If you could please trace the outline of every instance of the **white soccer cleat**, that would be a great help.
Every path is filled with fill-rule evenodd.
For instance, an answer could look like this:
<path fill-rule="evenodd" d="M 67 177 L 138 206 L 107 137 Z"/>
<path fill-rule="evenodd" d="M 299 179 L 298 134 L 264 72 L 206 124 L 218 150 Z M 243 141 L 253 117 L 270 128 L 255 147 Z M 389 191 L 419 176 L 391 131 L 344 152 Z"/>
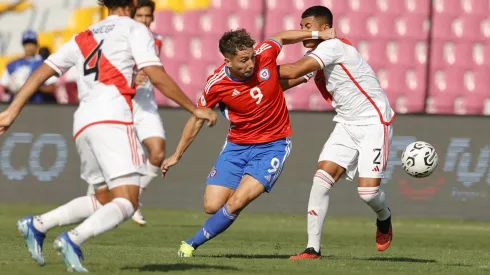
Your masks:
<path fill-rule="evenodd" d="M 146 222 L 142 213 L 140 210 L 141 209 L 137 209 L 133 215 L 132 218 L 133 221 L 139 225 L 142 226 L 146 225 Z"/>

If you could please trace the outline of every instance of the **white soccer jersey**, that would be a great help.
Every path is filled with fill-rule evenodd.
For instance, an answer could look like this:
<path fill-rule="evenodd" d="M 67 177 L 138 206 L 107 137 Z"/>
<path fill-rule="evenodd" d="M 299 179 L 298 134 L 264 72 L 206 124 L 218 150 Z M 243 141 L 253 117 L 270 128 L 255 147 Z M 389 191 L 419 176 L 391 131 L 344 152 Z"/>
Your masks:
<path fill-rule="evenodd" d="M 315 74 L 315 81 L 320 90 L 325 98 L 331 97 L 331 102 L 337 113 L 333 121 L 354 125 L 383 124 L 390 125 L 394 117 L 394 112 L 391 108 L 387 97 L 380 85 L 375 74 L 371 68 L 363 59 L 358 51 L 346 39 L 331 39 L 320 43 L 316 49 L 311 52 L 307 53 L 307 55 L 317 60 L 321 67 L 324 75 Z"/>
<path fill-rule="evenodd" d="M 155 42 L 152 34 L 146 26 L 131 19 L 123 16 L 111 15 L 104 20 L 90 27 L 85 31 L 76 35 L 56 52 L 49 57 L 45 62 L 59 74 L 66 72 L 71 67 L 75 65 L 79 73 L 77 81 L 78 87 L 79 106 L 74 116 L 74 126 L 73 133 L 75 137 L 86 128 L 92 125 L 102 123 L 129 124 L 133 123 L 132 106 L 132 99 L 135 94 L 133 79 L 134 70 L 149 66 L 162 66 L 160 60 L 155 51 Z"/>
<path fill-rule="evenodd" d="M 155 100 L 154 93 L 153 95 L 154 88 L 153 84 L 148 80 L 150 79 L 146 79 L 146 81 L 142 84 L 137 86 L 136 91 L 137 96 L 135 97 L 135 101 L 151 101 L 156 105 Z M 155 51 L 157 55 L 158 56 L 159 56 L 161 51 L 163 38 L 159 35 L 153 33 L 154 40 L 155 44 Z M 136 70 L 134 73 L 135 78 L 138 72 Z M 141 103 L 144 104 L 143 102 Z"/>

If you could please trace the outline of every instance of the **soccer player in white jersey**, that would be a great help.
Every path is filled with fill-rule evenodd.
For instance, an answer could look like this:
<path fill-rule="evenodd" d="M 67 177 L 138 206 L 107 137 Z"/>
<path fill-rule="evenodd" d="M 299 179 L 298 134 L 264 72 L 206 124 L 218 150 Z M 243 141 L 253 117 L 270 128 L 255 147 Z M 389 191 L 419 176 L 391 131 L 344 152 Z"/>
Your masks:
<path fill-rule="evenodd" d="M 363 59 L 358 51 L 346 39 L 331 39 L 326 41 L 316 40 L 303 40 L 304 47 L 312 49 L 305 57 L 294 63 L 279 66 L 280 78 L 295 78 L 310 72 L 316 72 L 314 79 L 324 98 L 332 104 L 337 113 L 334 119 L 337 124 L 325 144 L 319 157 L 318 168 L 314 176 L 308 207 L 308 243 L 305 252 L 291 257 L 291 259 L 316 259 L 321 257 L 320 246 L 322 229 L 328 207 L 330 190 L 343 174 L 348 180 L 352 180 L 357 170 L 359 171 L 358 194 L 377 215 L 376 248 L 380 251 L 386 250 L 390 245 L 392 238 L 391 213 L 387 205 L 385 193 L 380 189 L 381 180 L 384 176 L 388 157 L 395 115 L 389 104 L 387 96 L 381 88 L 375 74 L 371 68 Z M 313 6 L 303 12 L 301 26 L 302 30 L 321 31 L 332 27 L 333 16 L 328 8 L 321 6 Z"/>
<path fill-rule="evenodd" d="M 155 51 L 154 38 L 146 26 L 133 20 L 129 16 L 134 6 L 132 0 L 99 0 L 99 4 L 105 5 L 109 10 L 109 17 L 75 36 L 47 59 L 43 65 L 31 75 L 14 100 L 6 110 L 0 114 L 0 134 L 4 133 L 20 113 L 22 108 L 42 83 L 55 74 L 60 75 L 71 67 L 76 66 L 79 73 L 78 83 L 80 104 L 74 115 L 74 138 L 81 161 L 81 178 L 96 187 L 96 196 L 85 196 L 77 198 L 47 213 L 37 216 L 26 216 L 17 222 L 17 228 L 23 237 L 32 257 L 40 264 L 44 264 L 42 250 L 45 233 L 53 227 L 83 222 L 71 231 L 63 233 L 55 239 L 54 246 L 63 258 L 68 271 L 88 272 L 82 265 L 83 256 L 80 246 L 89 239 L 114 228 L 131 217 L 138 206 L 141 177 L 148 173 L 142 158 L 142 152 L 133 127 L 132 98 L 135 94 L 132 81 L 134 68 L 144 71 L 154 85 L 167 96 L 196 116 L 206 120 L 211 127 L 216 122 L 217 116 L 213 109 L 197 108 L 166 73 Z"/>
<path fill-rule="evenodd" d="M 136 73 L 136 94 L 133 99 L 133 105 L 134 127 L 138 139 L 142 142 L 148 153 L 148 157 L 146 163 L 148 169 L 147 174 L 141 178 L 140 193 L 140 203 L 139 207 L 132 216 L 132 220 L 139 225 L 145 225 L 146 222 L 141 211 L 141 194 L 149 184 L 160 172 L 160 168 L 165 156 L 165 133 L 162 121 L 158 112 L 158 107 L 154 95 L 154 87 L 142 70 Z M 143 24 L 149 28 L 154 19 L 155 2 L 151 0 L 138 0 L 132 14 L 133 19 Z M 161 36 L 154 34 L 155 42 L 155 49 L 158 56 L 161 52 L 162 42 Z M 94 195 L 95 191 L 92 184 L 88 186 L 88 195 Z"/>

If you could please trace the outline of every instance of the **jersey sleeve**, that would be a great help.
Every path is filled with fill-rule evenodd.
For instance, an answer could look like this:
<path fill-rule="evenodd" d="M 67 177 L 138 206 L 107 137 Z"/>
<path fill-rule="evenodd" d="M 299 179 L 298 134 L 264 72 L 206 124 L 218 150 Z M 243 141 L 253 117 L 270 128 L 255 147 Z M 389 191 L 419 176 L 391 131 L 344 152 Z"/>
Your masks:
<path fill-rule="evenodd" d="M 268 57 L 274 60 L 276 60 L 281 51 L 282 47 L 282 46 L 278 41 L 271 39 L 265 41 L 257 46 L 256 45 L 255 51 L 256 55 L 259 55 Z"/>
<path fill-rule="evenodd" d="M 159 57 L 157 56 L 155 46 L 155 40 L 149 29 L 144 25 L 139 23 L 132 26 L 131 28 L 129 40 L 132 55 L 136 63 L 138 70 L 148 66 L 162 66 L 162 64 Z"/>
<path fill-rule="evenodd" d="M 56 72 L 60 76 L 72 67 L 76 65 L 77 58 L 78 54 L 78 47 L 75 41 L 74 36 L 72 39 L 63 45 L 61 47 L 58 51 L 50 55 L 44 62 Z"/>
<path fill-rule="evenodd" d="M 204 90 L 202 94 L 198 101 L 197 105 L 198 107 L 209 108 L 214 108 L 221 100 L 220 96 L 218 95 L 220 94 L 214 87 L 210 87 L 209 91 Z"/>
<path fill-rule="evenodd" d="M 313 58 L 320 64 L 321 68 L 323 68 L 329 65 L 339 63 L 343 61 L 344 50 L 341 42 L 337 39 L 331 39 L 323 42 L 319 44 L 317 48 L 313 51 L 309 53 L 308 57 L 309 56 Z"/>

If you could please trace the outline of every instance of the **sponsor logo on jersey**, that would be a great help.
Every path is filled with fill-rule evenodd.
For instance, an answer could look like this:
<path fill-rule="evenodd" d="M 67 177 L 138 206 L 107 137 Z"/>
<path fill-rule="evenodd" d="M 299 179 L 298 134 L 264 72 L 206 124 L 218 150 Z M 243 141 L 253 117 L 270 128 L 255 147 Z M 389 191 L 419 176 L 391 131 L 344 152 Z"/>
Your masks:
<path fill-rule="evenodd" d="M 270 71 L 266 68 L 264 68 L 260 70 L 259 75 L 260 79 L 264 81 L 269 79 L 270 77 Z"/>

